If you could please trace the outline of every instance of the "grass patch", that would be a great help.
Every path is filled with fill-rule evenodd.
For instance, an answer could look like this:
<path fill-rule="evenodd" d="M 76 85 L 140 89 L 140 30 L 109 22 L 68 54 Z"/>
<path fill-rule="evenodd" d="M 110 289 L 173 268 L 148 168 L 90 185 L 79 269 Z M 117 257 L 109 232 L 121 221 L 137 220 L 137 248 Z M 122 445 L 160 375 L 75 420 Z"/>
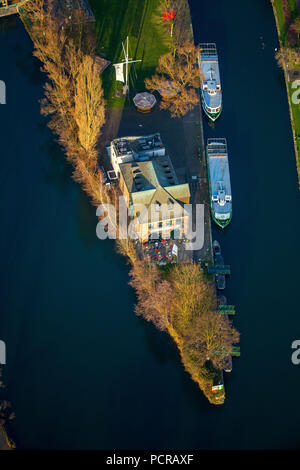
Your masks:
<path fill-rule="evenodd" d="M 278 21 L 279 23 L 280 35 L 283 45 L 287 45 L 287 26 L 285 22 L 285 18 L 283 10 L 282 0 L 274 0 L 274 5 L 277 12 Z M 296 0 L 288 0 L 289 10 L 290 8 L 291 18 L 293 22 L 298 15 L 298 12 L 296 4 Z"/>
<path fill-rule="evenodd" d="M 281 40 L 282 38 L 282 41 L 286 34 L 286 30 L 285 21 L 282 4 L 282 0 L 274 0 L 274 5 L 276 9 L 279 25 Z"/>
<path fill-rule="evenodd" d="M 157 20 L 159 9 L 160 0 L 90 0 L 91 5 L 96 19 L 96 24 L 95 26 L 99 44 L 98 49 L 98 53 L 114 63 L 121 61 L 124 58 L 122 48 L 122 41 L 125 41 L 128 34 L 130 47 L 129 54 L 133 59 L 142 59 L 142 62 L 129 66 L 129 81 L 130 87 L 139 91 L 144 90 L 144 79 L 152 75 L 158 63 L 158 60 L 161 55 L 169 51 L 168 39 L 166 30 Z M 102 74 L 105 95 L 109 107 L 122 107 L 124 104 L 124 98 L 114 96 L 122 91 L 122 86 L 121 82 L 116 82 L 114 69 L 111 64 Z"/>
<path fill-rule="evenodd" d="M 297 162 L 299 166 L 300 164 L 300 157 L 299 159 L 300 151 L 300 138 L 297 138 L 297 152 L 298 150 L 297 154 L 298 152 L 297 157 Z"/>

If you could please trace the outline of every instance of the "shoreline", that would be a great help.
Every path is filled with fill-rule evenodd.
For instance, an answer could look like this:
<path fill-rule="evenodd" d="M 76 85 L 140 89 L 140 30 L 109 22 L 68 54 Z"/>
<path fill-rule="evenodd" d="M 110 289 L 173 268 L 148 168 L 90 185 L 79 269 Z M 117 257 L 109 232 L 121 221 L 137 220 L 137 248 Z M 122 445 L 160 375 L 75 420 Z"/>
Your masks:
<path fill-rule="evenodd" d="M 283 70 L 285 79 L 285 83 L 288 101 L 289 112 L 290 116 L 291 126 L 293 138 L 294 150 L 295 152 L 296 166 L 298 178 L 299 190 L 300 188 L 300 156 L 298 152 L 297 138 L 296 133 L 291 101 L 290 93 L 289 88 L 289 84 L 287 70 L 287 63 L 284 55 L 283 57 L 284 65 Z M 283 43 L 281 37 L 278 17 L 277 10 L 275 5 L 274 0 L 271 0 L 272 7 L 276 26 L 278 39 L 280 47 L 280 50 L 283 49 Z"/>

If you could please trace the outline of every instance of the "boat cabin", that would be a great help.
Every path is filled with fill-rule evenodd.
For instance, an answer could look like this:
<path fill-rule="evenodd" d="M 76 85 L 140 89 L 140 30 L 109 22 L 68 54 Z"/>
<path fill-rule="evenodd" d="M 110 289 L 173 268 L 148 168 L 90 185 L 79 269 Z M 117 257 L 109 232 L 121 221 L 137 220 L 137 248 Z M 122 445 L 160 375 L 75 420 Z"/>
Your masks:
<path fill-rule="evenodd" d="M 225 206 L 226 203 L 231 201 L 231 195 L 226 195 L 226 193 L 225 189 L 221 186 L 220 190 L 219 188 L 217 194 L 212 195 L 212 201 L 220 205 L 221 206 Z"/>

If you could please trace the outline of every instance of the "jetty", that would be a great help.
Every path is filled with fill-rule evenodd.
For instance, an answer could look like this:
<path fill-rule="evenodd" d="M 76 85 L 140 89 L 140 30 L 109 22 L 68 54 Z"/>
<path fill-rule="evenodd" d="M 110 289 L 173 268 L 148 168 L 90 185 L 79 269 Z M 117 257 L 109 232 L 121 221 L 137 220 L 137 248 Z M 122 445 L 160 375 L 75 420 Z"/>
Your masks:
<path fill-rule="evenodd" d="M 0 0 L 0 18 L 8 16 L 19 13 L 19 8 L 29 1 L 30 0 L 20 0 L 22 1 L 16 0 Z"/>
<path fill-rule="evenodd" d="M 235 307 L 234 305 L 230 305 L 224 304 L 226 305 L 220 304 L 217 309 L 219 314 L 230 315 L 235 315 Z"/>

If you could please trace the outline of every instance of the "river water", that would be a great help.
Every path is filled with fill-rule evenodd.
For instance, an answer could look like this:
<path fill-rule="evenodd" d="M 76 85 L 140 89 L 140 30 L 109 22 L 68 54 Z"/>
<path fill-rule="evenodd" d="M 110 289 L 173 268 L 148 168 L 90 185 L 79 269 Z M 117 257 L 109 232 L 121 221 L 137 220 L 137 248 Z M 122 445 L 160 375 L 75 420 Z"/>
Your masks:
<path fill-rule="evenodd" d="M 13 423 L 13 432 L 19 448 L 30 449 L 205 448 L 210 449 L 297 448 L 300 443 L 298 432 L 300 410 L 297 405 L 300 382 L 300 367 L 291 363 L 291 342 L 300 337 L 298 281 L 300 223 L 298 215 L 300 202 L 288 110 L 283 77 L 274 60 L 274 50 L 278 45 L 272 12 L 269 0 L 218 0 L 217 9 L 196 0 L 190 0 L 196 42 L 216 41 L 219 52 L 224 101 L 223 113 L 213 128 L 205 121 L 204 127 L 205 137 L 226 137 L 228 142 L 233 196 L 233 218 L 231 226 L 222 234 L 214 231 L 232 271 L 227 290 L 228 302 L 236 304 L 237 314 L 233 322 L 241 333 L 241 357 L 234 360 L 233 373 L 226 375 L 227 400 L 222 408 L 210 405 L 182 367 L 176 349 L 169 338 L 133 314 L 134 294 L 128 286 L 128 267 L 124 259 L 115 253 L 112 242 L 99 241 L 95 235 L 96 217 L 85 196 L 71 178 L 71 171 L 39 112 L 38 100 L 42 97 L 44 76 L 40 73 L 38 62 L 32 58 L 32 44 L 21 24 L 0 35 L 0 78 L 7 84 L 7 104 L 0 106 L 1 152 L 0 169 L 0 200 L 1 218 L 0 247 L 0 336 L 7 344 L 7 364 L 5 368 L 6 394 L 12 402 L 17 417 Z"/>

